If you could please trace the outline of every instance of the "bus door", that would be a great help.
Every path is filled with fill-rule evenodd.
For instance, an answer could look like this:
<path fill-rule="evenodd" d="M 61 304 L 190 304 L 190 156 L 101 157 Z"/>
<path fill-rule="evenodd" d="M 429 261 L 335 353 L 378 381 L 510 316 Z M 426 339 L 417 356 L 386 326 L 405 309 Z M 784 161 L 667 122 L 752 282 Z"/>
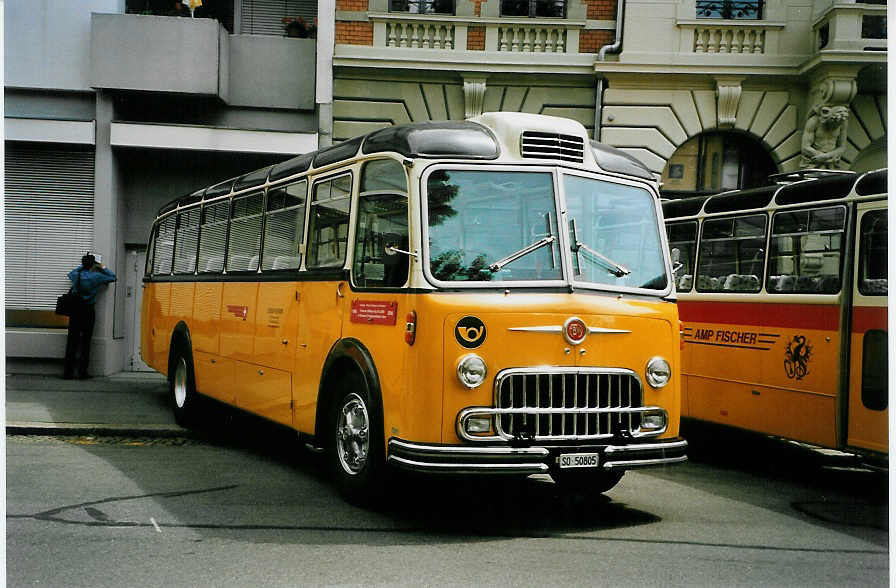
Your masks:
<path fill-rule="evenodd" d="M 847 424 L 847 446 L 886 453 L 888 447 L 888 365 L 887 342 L 887 214 L 886 203 L 873 202 L 859 204 L 856 240 L 855 277 L 852 310 L 849 390 Z"/>
<path fill-rule="evenodd" d="M 343 173 L 314 182 L 312 187 L 310 205 L 304 279 L 299 288 L 299 349 L 296 356 L 294 425 L 301 431 L 313 432 L 319 380 L 328 354 L 332 347 L 342 336 L 342 323 L 345 312 L 345 298 L 349 288 L 344 269 L 347 250 L 352 188 L 352 173 Z"/>

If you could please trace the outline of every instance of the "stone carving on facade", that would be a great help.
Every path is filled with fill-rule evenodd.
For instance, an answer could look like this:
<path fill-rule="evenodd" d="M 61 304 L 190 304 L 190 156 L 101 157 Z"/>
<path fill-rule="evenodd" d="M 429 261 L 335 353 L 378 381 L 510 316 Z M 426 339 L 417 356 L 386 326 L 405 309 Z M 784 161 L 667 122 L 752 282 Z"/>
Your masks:
<path fill-rule="evenodd" d="M 825 104 L 818 104 L 812 111 L 806 123 L 803 133 L 801 152 L 802 156 L 800 164 L 802 168 L 833 169 L 841 169 L 841 158 L 845 150 L 848 126 L 849 110 L 846 106 Z"/>
<path fill-rule="evenodd" d="M 486 90 L 486 77 L 469 76 L 463 77 L 463 89 L 465 104 L 465 118 L 471 118 L 482 114 L 485 94 Z"/>
<path fill-rule="evenodd" d="M 744 79 L 739 77 L 718 76 L 716 80 L 717 112 L 719 127 L 732 127 L 736 122 L 739 105 L 742 92 L 742 88 L 741 83 Z"/>

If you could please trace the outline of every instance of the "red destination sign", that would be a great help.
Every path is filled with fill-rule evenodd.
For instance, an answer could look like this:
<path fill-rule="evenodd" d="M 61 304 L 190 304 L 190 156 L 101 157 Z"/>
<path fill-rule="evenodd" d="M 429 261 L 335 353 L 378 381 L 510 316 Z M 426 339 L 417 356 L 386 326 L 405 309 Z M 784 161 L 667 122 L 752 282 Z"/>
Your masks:
<path fill-rule="evenodd" d="M 392 325 L 396 325 L 398 304 L 394 301 L 353 300 L 351 306 L 351 322 L 367 324 Z"/>

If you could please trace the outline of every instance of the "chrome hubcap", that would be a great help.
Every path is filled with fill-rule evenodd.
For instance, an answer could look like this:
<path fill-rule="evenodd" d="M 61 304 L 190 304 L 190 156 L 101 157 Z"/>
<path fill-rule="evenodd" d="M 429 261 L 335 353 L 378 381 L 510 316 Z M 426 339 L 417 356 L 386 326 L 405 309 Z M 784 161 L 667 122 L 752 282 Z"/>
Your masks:
<path fill-rule="evenodd" d="M 361 397 L 354 393 L 349 395 L 340 410 L 336 426 L 336 450 L 342 468 L 348 473 L 353 475 L 358 473 L 365 467 L 369 453 L 369 419 L 366 405 Z"/>
<path fill-rule="evenodd" d="M 179 358 L 175 368 L 174 381 L 173 386 L 175 403 L 178 408 L 183 408 L 186 402 L 187 392 L 186 378 L 187 370 L 185 360 L 184 358 Z"/>

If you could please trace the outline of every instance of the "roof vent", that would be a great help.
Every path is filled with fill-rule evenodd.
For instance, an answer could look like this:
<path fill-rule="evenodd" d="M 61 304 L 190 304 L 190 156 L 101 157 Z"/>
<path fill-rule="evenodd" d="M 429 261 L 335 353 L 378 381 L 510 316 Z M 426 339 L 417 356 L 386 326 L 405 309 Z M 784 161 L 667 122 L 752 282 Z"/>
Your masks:
<path fill-rule="evenodd" d="M 583 137 L 556 133 L 531 131 L 523 131 L 521 142 L 521 153 L 523 158 L 557 159 L 579 163 L 583 163 L 584 145 Z"/>

